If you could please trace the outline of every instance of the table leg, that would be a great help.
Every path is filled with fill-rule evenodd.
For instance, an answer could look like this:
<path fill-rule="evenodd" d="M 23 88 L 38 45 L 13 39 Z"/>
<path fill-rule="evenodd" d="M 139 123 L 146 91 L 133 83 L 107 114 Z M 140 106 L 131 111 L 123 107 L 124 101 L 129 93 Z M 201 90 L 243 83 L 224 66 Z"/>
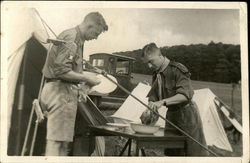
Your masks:
<path fill-rule="evenodd" d="M 129 141 L 128 154 L 128 156 L 131 156 L 131 143 L 132 143 L 131 139 L 127 140 Z"/>
<path fill-rule="evenodd" d="M 187 156 L 187 149 L 188 151 L 187 145 L 188 147 L 187 143 L 187 139 L 186 138 L 184 145 L 184 156 Z"/>
<path fill-rule="evenodd" d="M 135 146 L 136 144 L 136 149 L 135 156 L 139 156 L 139 151 L 138 142 L 136 140 Z"/>
<path fill-rule="evenodd" d="M 132 139 L 128 139 L 128 140 L 122 150 L 120 154 L 118 155 L 121 156 L 122 156 L 124 152 L 129 144 L 131 140 Z"/>
<path fill-rule="evenodd" d="M 146 156 L 146 154 L 143 148 L 141 148 L 142 156 Z"/>
<path fill-rule="evenodd" d="M 94 142 L 93 141 L 89 141 L 88 154 L 88 156 L 91 156 L 92 152 L 91 154 L 92 147 Z M 91 134 L 92 133 L 88 133 L 89 138 Z"/>

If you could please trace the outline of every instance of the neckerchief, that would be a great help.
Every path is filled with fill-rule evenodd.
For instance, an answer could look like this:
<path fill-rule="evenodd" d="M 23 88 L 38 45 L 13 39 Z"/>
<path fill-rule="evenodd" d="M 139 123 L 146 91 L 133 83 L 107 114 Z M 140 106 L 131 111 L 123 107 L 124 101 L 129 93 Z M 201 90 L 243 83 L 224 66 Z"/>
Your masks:
<path fill-rule="evenodd" d="M 163 96 L 162 98 L 162 84 L 163 86 L 161 74 L 167 67 L 169 63 L 169 59 L 168 61 L 164 56 L 164 62 L 163 63 L 157 72 L 156 77 L 157 82 L 158 86 L 158 94 L 159 100 L 162 100 Z"/>

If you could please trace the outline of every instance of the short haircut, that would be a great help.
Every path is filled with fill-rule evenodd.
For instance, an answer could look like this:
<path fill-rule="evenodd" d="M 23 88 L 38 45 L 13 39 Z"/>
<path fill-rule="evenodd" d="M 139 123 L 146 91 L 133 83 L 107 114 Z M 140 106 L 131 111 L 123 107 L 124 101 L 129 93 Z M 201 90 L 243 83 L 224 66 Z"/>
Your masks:
<path fill-rule="evenodd" d="M 108 26 L 105 21 L 105 20 L 102 15 L 98 12 L 92 12 L 88 14 L 87 14 L 84 19 L 84 22 L 93 22 L 95 25 L 100 26 L 103 28 L 103 32 L 108 30 Z"/>
<path fill-rule="evenodd" d="M 145 45 L 142 50 L 142 57 L 148 56 L 152 54 L 154 52 L 158 50 L 159 50 L 159 49 L 155 43 L 150 43 L 146 45 Z"/>

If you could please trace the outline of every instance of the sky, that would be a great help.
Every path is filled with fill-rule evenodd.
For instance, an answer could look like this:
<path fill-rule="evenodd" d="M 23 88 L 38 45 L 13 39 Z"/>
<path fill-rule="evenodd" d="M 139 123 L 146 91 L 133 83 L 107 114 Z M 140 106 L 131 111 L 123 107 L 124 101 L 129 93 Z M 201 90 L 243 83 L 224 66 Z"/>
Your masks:
<path fill-rule="evenodd" d="M 74 27 L 82 22 L 83 19 L 86 14 L 92 11 L 97 11 L 101 13 L 105 19 L 109 27 L 108 31 L 100 35 L 97 40 L 89 41 L 85 43 L 84 54 L 87 59 L 89 54 L 105 52 L 105 53 L 109 53 L 134 50 L 142 48 L 145 45 L 151 42 L 155 42 L 159 47 L 185 44 L 185 45 L 202 43 L 206 44 L 212 41 L 233 44 L 240 44 L 240 35 L 239 26 L 240 22 L 239 17 L 239 10 L 235 9 L 168 9 L 154 8 L 150 9 L 146 8 L 99 8 L 95 9 L 67 8 L 58 8 L 58 9 L 46 7 L 36 8 L 45 21 L 49 24 L 54 31 L 58 34 L 66 29 Z"/>

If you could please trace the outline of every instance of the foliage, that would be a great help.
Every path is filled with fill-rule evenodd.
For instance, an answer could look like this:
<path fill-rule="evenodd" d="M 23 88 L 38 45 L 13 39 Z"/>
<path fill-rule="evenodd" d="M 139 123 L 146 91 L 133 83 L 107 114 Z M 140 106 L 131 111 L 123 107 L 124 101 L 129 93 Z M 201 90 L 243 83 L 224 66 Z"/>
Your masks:
<path fill-rule="evenodd" d="M 240 45 L 236 45 L 219 43 L 215 43 L 212 41 L 208 44 L 202 44 L 180 45 L 168 47 L 161 47 L 162 54 L 172 60 L 174 60 L 183 64 L 187 67 L 192 74 L 191 79 L 195 80 L 228 83 L 238 83 L 241 78 L 241 73 L 240 50 Z M 115 54 L 123 55 L 136 58 L 136 60 L 134 64 L 132 72 L 135 73 L 148 74 L 152 74 L 153 70 L 149 69 L 145 63 L 143 63 L 141 59 L 142 49 L 138 49 L 138 50 L 122 52 L 118 52 Z"/>

